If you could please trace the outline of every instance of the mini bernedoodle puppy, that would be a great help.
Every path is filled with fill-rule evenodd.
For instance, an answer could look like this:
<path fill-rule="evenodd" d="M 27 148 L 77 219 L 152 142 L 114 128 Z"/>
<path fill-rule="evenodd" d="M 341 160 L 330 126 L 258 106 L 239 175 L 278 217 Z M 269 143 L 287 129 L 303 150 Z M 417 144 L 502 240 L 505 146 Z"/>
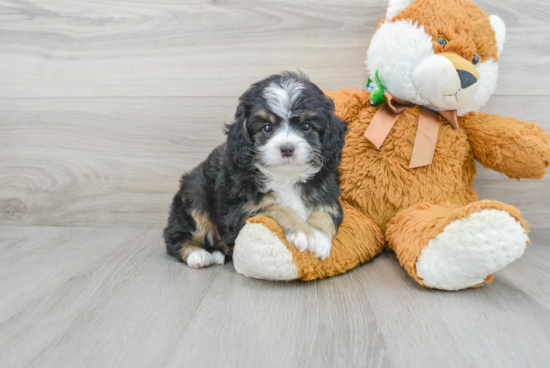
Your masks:
<path fill-rule="evenodd" d="M 335 116 L 333 102 L 302 73 L 285 72 L 267 78 L 253 85 L 241 96 L 233 123 L 226 126 L 227 142 L 214 150 L 203 163 L 190 172 L 182 176 L 180 188 L 173 200 L 167 226 L 164 235 L 168 254 L 195 268 L 205 267 L 214 263 L 223 264 L 226 258 L 230 259 L 235 241 L 247 218 L 260 214 L 272 218 L 281 226 L 287 239 L 300 251 L 306 251 L 323 260 L 330 254 L 332 240 L 343 217 L 342 208 L 339 199 L 340 191 L 337 171 L 347 129 L 344 122 Z"/>

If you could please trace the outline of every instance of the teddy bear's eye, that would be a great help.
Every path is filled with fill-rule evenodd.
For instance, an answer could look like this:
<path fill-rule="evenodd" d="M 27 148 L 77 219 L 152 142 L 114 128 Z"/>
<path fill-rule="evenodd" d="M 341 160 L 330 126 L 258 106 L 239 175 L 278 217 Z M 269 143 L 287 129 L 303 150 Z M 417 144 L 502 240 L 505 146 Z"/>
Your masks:
<path fill-rule="evenodd" d="M 445 38 L 441 37 L 437 39 L 436 42 L 444 47 L 448 44 L 448 40 Z"/>
<path fill-rule="evenodd" d="M 472 63 L 475 65 L 479 64 L 480 60 L 480 56 L 477 54 L 475 54 L 473 58 Z"/>

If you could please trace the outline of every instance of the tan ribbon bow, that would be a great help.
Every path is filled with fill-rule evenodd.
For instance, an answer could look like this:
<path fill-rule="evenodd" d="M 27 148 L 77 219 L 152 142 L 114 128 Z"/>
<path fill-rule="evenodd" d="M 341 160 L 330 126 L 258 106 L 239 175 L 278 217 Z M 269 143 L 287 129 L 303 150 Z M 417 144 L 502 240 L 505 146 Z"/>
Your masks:
<path fill-rule="evenodd" d="M 459 129 L 458 120 L 456 111 L 432 111 L 420 106 L 420 112 L 419 121 L 409 168 L 416 168 L 429 165 L 432 163 L 435 151 L 440 124 L 439 116 L 445 118 L 454 129 Z M 384 96 L 385 104 L 378 110 L 364 134 L 365 137 L 379 149 L 389 134 L 400 114 L 413 105 L 400 101 L 389 93 L 385 91 Z"/>

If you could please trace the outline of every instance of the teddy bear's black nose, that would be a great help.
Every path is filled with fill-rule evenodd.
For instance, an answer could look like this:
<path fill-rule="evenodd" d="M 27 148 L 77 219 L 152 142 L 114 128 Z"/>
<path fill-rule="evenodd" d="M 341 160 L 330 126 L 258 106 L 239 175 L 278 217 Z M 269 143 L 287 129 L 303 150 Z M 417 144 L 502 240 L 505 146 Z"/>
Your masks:
<path fill-rule="evenodd" d="M 463 70 L 457 70 L 461 83 L 461 88 L 464 89 L 469 87 L 477 82 L 477 78 L 474 75 L 467 71 Z"/>

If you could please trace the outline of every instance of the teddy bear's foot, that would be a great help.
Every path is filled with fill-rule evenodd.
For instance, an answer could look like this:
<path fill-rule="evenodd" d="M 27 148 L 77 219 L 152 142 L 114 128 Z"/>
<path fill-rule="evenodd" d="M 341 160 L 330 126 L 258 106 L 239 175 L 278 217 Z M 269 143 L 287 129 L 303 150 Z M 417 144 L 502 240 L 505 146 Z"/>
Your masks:
<path fill-rule="evenodd" d="M 280 281 L 285 281 L 294 280 L 299 278 L 297 265 L 293 263 L 293 255 L 283 241 L 263 223 L 248 221 L 238 235 L 233 253 L 233 258 L 234 266 L 237 272 L 252 278 Z M 269 218 L 262 218 L 269 224 Z"/>
<path fill-rule="evenodd" d="M 329 256 L 325 259 L 320 259 L 317 253 L 317 257 L 306 251 L 300 251 L 286 239 L 283 231 L 279 225 L 273 220 L 264 216 L 258 216 L 248 219 L 246 224 L 240 232 L 236 240 L 233 256 L 234 265 L 237 272 L 249 277 L 272 280 L 292 280 L 296 279 L 309 280 L 333 276 L 343 273 L 370 259 L 380 252 L 384 245 L 384 240 L 381 230 L 369 219 L 348 204 L 343 203 L 344 219 L 338 230 L 338 234 L 332 241 L 332 249 L 323 239 L 315 246 L 330 250 Z"/>
<path fill-rule="evenodd" d="M 492 274 L 504 268 L 523 254 L 528 240 L 519 212 L 513 207 L 495 201 L 480 201 L 458 209 L 432 205 L 418 205 L 397 216 L 388 228 L 388 236 L 390 243 L 404 267 L 421 285 L 444 290 L 457 290 L 479 286 L 492 281 Z M 412 217 L 416 223 L 412 225 Z M 416 230 L 412 226 L 419 226 Z M 400 224 L 405 226 L 400 229 Z"/>
<path fill-rule="evenodd" d="M 528 238 L 522 226 L 507 212 L 498 210 L 484 209 L 465 218 L 455 220 L 445 227 L 434 239 L 430 240 L 417 259 L 416 266 L 417 275 L 423 281 L 424 285 L 445 290 L 458 290 L 482 284 L 488 276 L 502 269 L 522 255 Z"/>

